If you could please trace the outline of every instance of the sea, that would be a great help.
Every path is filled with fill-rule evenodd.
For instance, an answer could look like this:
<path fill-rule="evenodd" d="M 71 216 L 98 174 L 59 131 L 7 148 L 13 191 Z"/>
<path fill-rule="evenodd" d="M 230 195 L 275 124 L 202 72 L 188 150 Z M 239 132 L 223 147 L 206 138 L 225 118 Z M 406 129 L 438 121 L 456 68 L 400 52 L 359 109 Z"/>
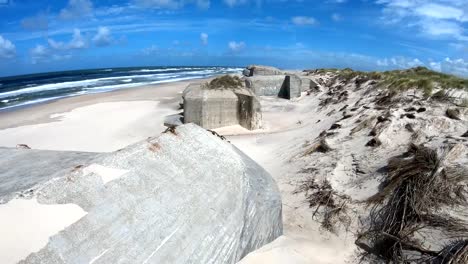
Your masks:
<path fill-rule="evenodd" d="M 94 69 L 54 72 L 4 77 L 0 77 L 0 111 L 6 111 L 52 101 L 67 97 L 89 94 L 108 92 L 120 89 L 136 87 L 145 85 L 167 83 L 193 79 L 205 78 L 223 74 L 241 73 L 242 68 L 236 67 L 133 67 L 129 68 L 116 68 Z"/>

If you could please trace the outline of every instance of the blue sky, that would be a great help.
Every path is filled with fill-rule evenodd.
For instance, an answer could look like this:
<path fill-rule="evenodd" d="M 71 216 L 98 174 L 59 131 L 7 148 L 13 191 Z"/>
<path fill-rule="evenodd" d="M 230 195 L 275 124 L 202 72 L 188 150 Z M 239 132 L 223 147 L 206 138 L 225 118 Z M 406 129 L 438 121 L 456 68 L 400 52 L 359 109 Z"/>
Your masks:
<path fill-rule="evenodd" d="M 381 70 L 412 67 L 422 65 L 436 70 L 468 77 L 468 0 L 327 0 L 323 1 L 289 0 L 130 0 L 123 1 L 73 0 L 42 1 L 32 0 L 0 0 L 0 76 L 60 70 L 133 66 L 212 65 L 228 65 L 267 64 L 290 69 L 328 67 L 349 67 L 362 70 Z"/>

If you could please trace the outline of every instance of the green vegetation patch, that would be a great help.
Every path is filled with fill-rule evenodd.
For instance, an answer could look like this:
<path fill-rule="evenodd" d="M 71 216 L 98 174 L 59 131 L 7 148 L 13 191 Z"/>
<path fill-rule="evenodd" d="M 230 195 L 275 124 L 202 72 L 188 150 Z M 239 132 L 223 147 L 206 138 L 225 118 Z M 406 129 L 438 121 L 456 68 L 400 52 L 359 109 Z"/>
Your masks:
<path fill-rule="evenodd" d="M 243 86 L 243 82 L 238 76 L 224 75 L 223 75 L 212 80 L 204 85 L 206 88 L 213 89 L 229 89 L 242 88 Z"/>

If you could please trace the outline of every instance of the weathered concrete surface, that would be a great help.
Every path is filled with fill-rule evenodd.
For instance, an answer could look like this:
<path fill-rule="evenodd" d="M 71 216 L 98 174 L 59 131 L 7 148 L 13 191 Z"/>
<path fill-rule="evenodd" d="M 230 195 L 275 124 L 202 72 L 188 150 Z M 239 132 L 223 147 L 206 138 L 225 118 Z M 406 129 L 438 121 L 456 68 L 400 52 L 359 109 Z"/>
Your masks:
<path fill-rule="evenodd" d="M 300 76 L 302 84 L 301 87 L 302 87 L 302 91 L 306 91 L 310 89 L 316 89 L 317 86 L 318 88 L 318 84 L 313 81 L 310 77 L 302 76 Z"/>
<path fill-rule="evenodd" d="M 292 74 L 282 75 L 258 76 L 246 77 L 245 78 L 246 87 L 252 90 L 256 95 L 263 96 L 277 96 L 288 99 L 300 96 L 302 91 L 302 82 L 299 76 Z"/>
<path fill-rule="evenodd" d="M 185 89 L 183 94 L 184 102 L 184 123 L 194 123 L 207 129 L 210 129 L 239 124 L 248 129 L 256 129 L 261 127 L 261 108 L 260 104 L 253 93 L 246 89 L 212 89 L 206 88 L 198 84 L 191 84 Z"/>
<path fill-rule="evenodd" d="M 279 75 L 284 75 L 284 72 L 274 67 L 269 66 L 257 65 L 249 65 L 243 72 L 244 76 L 248 77 L 252 76 Z"/>
<path fill-rule="evenodd" d="M 206 89 L 198 84 L 191 84 L 184 92 L 184 123 L 194 123 L 208 129 L 239 124 L 237 115 L 238 99 L 235 93 L 229 89 Z"/>
<path fill-rule="evenodd" d="M 285 76 L 285 80 L 278 95 L 279 97 L 289 99 L 302 96 L 301 95 L 302 87 L 302 82 L 299 76 L 292 74 Z"/>
<path fill-rule="evenodd" d="M 239 124 L 244 127 L 250 130 L 253 130 L 261 128 L 262 114 L 261 107 L 260 103 L 254 94 L 250 91 L 246 89 L 237 90 L 236 94 L 238 98 L 238 116 Z"/>
<path fill-rule="evenodd" d="M 105 184 L 101 175 L 89 172 L 87 167 L 65 173 L 55 174 L 56 178 L 35 186 L 33 197 L 43 204 L 77 204 L 88 214 L 50 238 L 46 246 L 37 252 L 31 253 L 22 263 L 235 263 L 248 253 L 275 239 L 282 234 L 281 199 L 276 183 L 266 171 L 235 147 L 194 124 L 178 126 L 174 132 L 168 132 L 158 137 L 129 146 L 122 150 L 100 156 L 92 162 L 102 167 L 126 172 Z"/>
<path fill-rule="evenodd" d="M 98 153 L 84 152 L 60 151 L 55 151 L 28 149 L 0 148 L 0 204 L 8 201 L 19 192 L 26 190 L 40 183 L 51 179 L 58 172 L 68 171 L 72 168 L 88 164 L 99 155 Z"/>
<path fill-rule="evenodd" d="M 246 77 L 245 80 L 246 87 L 252 90 L 256 95 L 261 96 L 278 96 L 280 90 L 283 85 L 285 79 L 285 75 L 273 75 L 271 76 L 258 76 Z"/>
<path fill-rule="evenodd" d="M 183 118 L 184 118 L 182 114 L 172 114 L 174 115 L 169 115 L 165 117 L 164 122 L 164 126 L 172 128 L 172 127 L 176 127 L 182 125 L 183 125 Z"/>

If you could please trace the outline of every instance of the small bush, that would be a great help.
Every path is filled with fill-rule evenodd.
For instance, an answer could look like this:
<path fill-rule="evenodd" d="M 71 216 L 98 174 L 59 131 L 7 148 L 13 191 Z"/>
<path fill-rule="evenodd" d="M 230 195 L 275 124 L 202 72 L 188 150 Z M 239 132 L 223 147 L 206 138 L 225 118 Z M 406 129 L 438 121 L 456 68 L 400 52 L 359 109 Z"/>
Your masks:
<path fill-rule="evenodd" d="M 210 81 L 209 83 L 205 84 L 207 88 L 214 89 L 228 89 L 239 88 L 243 87 L 243 82 L 238 76 L 222 75 L 224 76 L 218 77 Z"/>

